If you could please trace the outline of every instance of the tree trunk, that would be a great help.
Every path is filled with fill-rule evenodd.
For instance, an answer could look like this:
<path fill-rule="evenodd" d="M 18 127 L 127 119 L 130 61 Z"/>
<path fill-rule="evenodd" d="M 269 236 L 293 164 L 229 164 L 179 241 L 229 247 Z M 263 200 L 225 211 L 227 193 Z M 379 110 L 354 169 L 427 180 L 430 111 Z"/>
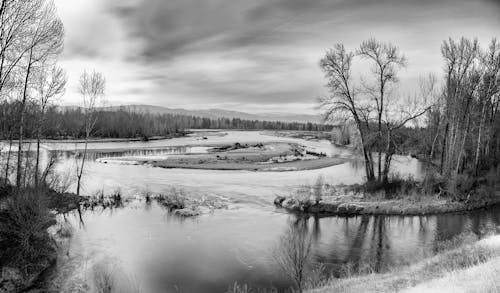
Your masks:
<path fill-rule="evenodd" d="M 80 193 L 81 185 L 81 180 L 83 173 L 84 166 L 86 158 L 87 149 L 88 143 L 88 135 L 85 140 L 85 144 L 84 151 L 80 168 L 77 172 L 77 194 L 79 197 Z"/>
<path fill-rule="evenodd" d="M 10 160 L 12 152 L 13 137 L 12 130 L 10 130 L 9 137 L 9 149 L 8 151 L 6 164 L 5 171 L 5 184 L 6 186 L 9 182 L 9 172 Z"/>
<path fill-rule="evenodd" d="M 445 132 L 443 138 L 442 149 L 441 154 L 440 173 L 442 176 L 443 174 L 444 168 L 445 158 L 447 154 L 446 150 L 446 146 L 448 134 L 449 128 L 449 124 L 447 123 L 445 128 Z"/>
<path fill-rule="evenodd" d="M 477 176 L 478 172 L 482 150 L 482 142 L 483 130 L 485 121 L 486 107 L 487 103 L 484 100 L 481 114 L 480 123 L 478 133 L 477 144 L 475 157 L 474 166 L 474 172 Z"/>
<path fill-rule="evenodd" d="M 459 152 L 458 153 L 457 162 L 455 170 L 455 177 L 460 173 L 461 169 L 460 166 L 461 168 L 462 159 L 465 146 L 466 139 L 468 134 L 470 123 L 470 117 L 468 117 L 467 120 L 467 126 L 463 135 L 462 141 Z"/>
<path fill-rule="evenodd" d="M 23 94 L 20 111 L 19 130 L 18 147 L 18 151 L 16 181 L 16 186 L 19 188 L 21 185 L 22 160 L 22 149 L 24 130 L 25 107 L 27 98 L 27 93 L 30 74 L 31 70 L 33 53 L 33 49 L 31 49 L 28 61 L 28 65 L 25 77 L 24 84 Z"/>
<path fill-rule="evenodd" d="M 40 164 L 40 150 L 41 138 L 42 126 L 44 114 L 44 107 L 42 104 L 42 107 L 40 115 L 41 115 L 37 129 L 37 141 L 36 158 L 35 177 L 35 185 L 37 188 L 39 184 Z"/>

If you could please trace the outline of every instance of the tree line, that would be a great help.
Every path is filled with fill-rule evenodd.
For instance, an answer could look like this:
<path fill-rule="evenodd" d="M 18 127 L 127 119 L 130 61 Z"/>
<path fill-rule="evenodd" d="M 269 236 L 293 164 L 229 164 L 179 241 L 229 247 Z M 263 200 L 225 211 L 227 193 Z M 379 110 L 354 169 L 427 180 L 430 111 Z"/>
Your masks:
<path fill-rule="evenodd" d="M 286 130 L 321 131 L 330 131 L 333 126 L 322 124 L 293 122 L 248 120 L 237 118 L 221 118 L 215 119 L 179 114 L 158 114 L 130 111 L 121 109 L 114 111 L 97 109 L 95 114 L 96 118 L 94 129 L 91 134 L 95 137 L 108 138 L 147 138 L 155 136 L 170 136 L 181 135 L 190 129 L 231 129 L 254 130 Z M 69 138 L 85 138 L 85 133 L 85 113 L 82 107 L 66 108 L 50 107 L 45 110 L 45 117 L 43 127 L 39 130 L 33 118 L 39 110 L 36 105 L 30 104 L 26 109 L 26 119 L 24 135 L 28 138 L 36 138 L 40 131 L 41 137 L 54 139 Z M 3 119 L 0 120 L 1 139 L 9 139 L 9 129 L 14 129 L 18 105 L 4 102 L 0 107 Z M 19 133 L 12 133 L 13 137 L 17 139 Z"/>

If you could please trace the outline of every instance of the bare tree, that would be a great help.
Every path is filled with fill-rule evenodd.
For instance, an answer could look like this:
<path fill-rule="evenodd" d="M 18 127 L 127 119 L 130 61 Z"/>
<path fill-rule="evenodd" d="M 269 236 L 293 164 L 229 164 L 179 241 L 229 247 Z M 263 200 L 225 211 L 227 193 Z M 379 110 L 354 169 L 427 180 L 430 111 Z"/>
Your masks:
<path fill-rule="evenodd" d="M 25 1 L 3 0 L 0 5 L 0 96 L 3 97 L 9 96 L 13 97 L 18 92 L 17 90 L 20 85 L 18 70 L 22 67 L 22 59 L 26 56 L 30 49 L 30 44 L 29 39 L 32 33 L 31 29 L 36 22 L 44 2 L 41 0 L 29 0 Z"/>
<path fill-rule="evenodd" d="M 371 146 L 373 142 L 370 132 L 370 114 L 372 110 L 369 103 L 359 93 L 359 91 L 352 77 L 352 65 L 355 54 L 346 50 L 343 44 L 337 44 L 327 52 L 325 57 L 320 61 L 320 65 L 328 81 L 327 86 L 330 92 L 329 96 L 320 99 L 320 108 L 325 109 L 325 120 L 342 121 L 353 120 L 358 130 L 361 141 L 361 147 L 364 159 L 366 176 L 367 180 L 371 181 L 375 179 Z"/>
<path fill-rule="evenodd" d="M 36 87 L 38 99 L 39 115 L 37 123 L 37 139 L 36 154 L 35 173 L 34 182 L 37 187 L 40 182 L 39 180 L 40 170 L 40 145 L 45 119 L 45 113 L 47 108 L 53 100 L 64 93 L 67 79 L 64 70 L 55 66 L 47 70 L 44 68 L 37 74 L 36 83 Z"/>
<path fill-rule="evenodd" d="M 488 146 L 492 136 L 484 134 L 491 134 L 492 123 L 487 123 L 495 120 L 499 102 L 500 90 L 500 44 L 494 38 L 486 51 L 481 52 L 479 56 L 482 68 L 482 72 L 480 88 L 478 92 L 478 102 L 480 111 L 480 115 L 476 144 L 474 163 L 474 171 L 477 176 L 483 156 L 488 150 Z"/>
<path fill-rule="evenodd" d="M 411 122 L 415 122 L 429 110 L 435 102 L 436 92 L 436 77 L 432 74 L 426 79 L 420 79 L 420 92 L 417 94 L 408 96 L 404 99 L 399 98 L 395 100 L 394 96 L 386 96 L 388 104 L 385 108 L 382 120 L 384 124 L 384 131 L 386 135 L 386 145 L 384 151 L 384 161 L 381 178 L 381 182 L 388 182 L 388 177 L 393 156 L 396 152 L 398 148 L 397 138 L 396 140 L 397 131 Z"/>
<path fill-rule="evenodd" d="M 426 113 L 430 107 L 428 102 L 430 93 L 434 91 L 435 77 L 429 78 L 430 91 L 403 99 L 393 93 L 398 80 L 397 75 L 400 69 L 406 66 L 406 59 L 397 47 L 389 43 L 385 44 L 373 39 L 371 39 L 362 43 L 356 53 L 346 51 L 342 44 L 335 45 L 321 61 L 320 65 L 327 77 L 330 96 L 322 99 L 320 107 L 326 110 L 326 117 L 331 120 L 340 117 L 345 121 L 354 120 L 360 137 L 365 165 L 366 177 L 368 181 L 378 180 L 387 183 L 392 157 L 397 148 L 394 137 L 397 130 Z M 369 61 L 373 65 L 371 71 L 372 81 L 361 80 L 357 86 L 352 75 L 353 60 L 356 56 Z M 377 164 L 377 176 L 375 176 L 372 153 L 376 149 L 378 153 Z"/>
<path fill-rule="evenodd" d="M 477 40 L 472 41 L 462 38 L 458 43 L 451 39 L 443 43 L 441 50 L 446 66 L 446 87 L 445 91 L 446 103 L 445 115 L 446 119 L 446 124 L 442 147 L 442 164 L 441 168 L 445 174 L 454 178 L 461 170 L 464 149 L 467 138 L 469 134 L 471 123 L 471 113 L 475 106 L 474 102 L 474 97 L 478 88 L 480 75 L 477 66 L 479 48 Z"/>
<path fill-rule="evenodd" d="M 26 104 L 30 95 L 33 71 L 36 65 L 42 65 L 49 60 L 53 59 L 58 56 L 62 49 L 64 34 L 64 29 L 61 21 L 57 16 L 53 2 L 46 4 L 42 1 L 37 10 L 33 11 L 33 23 L 27 28 L 28 34 L 24 40 L 26 48 L 26 55 L 23 62 L 24 69 L 23 86 L 21 94 L 18 125 L 19 129 L 16 186 L 20 187 L 22 174 L 22 160 L 25 111 Z"/>
<path fill-rule="evenodd" d="M 91 73 L 84 71 L 79 80 L 79 91 L 83 99 L 84 123 L 85 140 L 83 153 L 80 164 L 77 163 L 76 174 L 77 172 L 77 195 L 80 195 L 81 181 L 85 164 L 89 138 L 94 130 L 97 119 L 97 114 L 96 110 L 98 101 L 103 98 L 105 89 L 105 79 L 101 73 L 94 71 Z"/>
<path fill-rule="evenodd" d="M 281 238 L 278 246 L 274 252 L 273 257 L 280 268 L 293 282 L 298 292 L 303 293 L 308 273 L 312 268 L 312 257 L 311 252 L 312 240 L 307 231 L 307 221 L 302 221 L 300 220 L 295 223 L 292 223 Z"/>
<path fill-rule="evenodd" d="M 361 43 L 357 52 L 361 57 L 367 59 L 373 63 L 372 72 L 375 81 L 372 85 L 365 84 L 366 93 L 372 98 L 375 103 L 376 114 L 378 149 L 378 180 L 382 181 L 383 177 L 382 168 L 382 155 L 383 149 L 380 143 L 384 140 L 383 131 L 383 116 L 386 111 L 387 96 L 391 86 L 398 82 L 397 74 L 400 68 L 406 67 L 406 60 L 404 56 L 397 47 L 389 43 L 385 44 L 374 39 L 370 39 Z M 386 150 L 390 147 L 390 139 L 388 135 L 385 140 Z"/>

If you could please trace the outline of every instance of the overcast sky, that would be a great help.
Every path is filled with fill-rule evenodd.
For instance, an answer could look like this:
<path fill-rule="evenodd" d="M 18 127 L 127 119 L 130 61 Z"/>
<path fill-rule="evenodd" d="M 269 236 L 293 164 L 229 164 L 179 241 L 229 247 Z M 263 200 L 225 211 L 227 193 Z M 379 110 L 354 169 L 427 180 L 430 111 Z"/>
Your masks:
<path fill-rule="evenodd" d="M 443 40 L 449 37 L 457 38 L 461 36 L 476 37 L 485 45 L 493 36 L 500 37 L 500 0 L 382 0 L 131 0 L 56 0 L 56 5 L 66 30 L 65 49 L 60 59 L 69 76 L 68 88 L 64 100 L 66 104 L 77 104 L 76 84 L 80 73 L 85 69 L 94 69 L 105 74 L 107 81 L 107 104 L 149 104 L 169 107 L 196 108 L 221 108 L 251 112 L 281 112 L 312 113 L 317 97 L 326 94 L 324 77 L 317 64 L 328 48 L 340 42 L 353 49 L 363 40 L 372 37 L 398 45 L 409 59 L 409 66 L 401 75 L 400 91 L 411 91 L 417 77 L 431 72 L 442 74 L 440 47 Z"/>

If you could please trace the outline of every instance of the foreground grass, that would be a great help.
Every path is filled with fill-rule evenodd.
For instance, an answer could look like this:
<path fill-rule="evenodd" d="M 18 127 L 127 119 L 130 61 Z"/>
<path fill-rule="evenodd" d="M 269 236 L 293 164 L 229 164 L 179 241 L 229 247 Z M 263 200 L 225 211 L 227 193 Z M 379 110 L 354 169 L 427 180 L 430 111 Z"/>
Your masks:
<path fill-rule="evenodd" d="M 336 280 L 332 280 L 329 284 L 321 288 L 309 291 L 311 293 L 342 292 L 466 292 L 500 292 L 500 280 L 497 276 L 500 272 L 500 236 L 491 236 L 471 244 L 465 244 L 460 247 L 444 252 L 406 268 L 401 268 L 385 274 L 373 274 Z"/>

